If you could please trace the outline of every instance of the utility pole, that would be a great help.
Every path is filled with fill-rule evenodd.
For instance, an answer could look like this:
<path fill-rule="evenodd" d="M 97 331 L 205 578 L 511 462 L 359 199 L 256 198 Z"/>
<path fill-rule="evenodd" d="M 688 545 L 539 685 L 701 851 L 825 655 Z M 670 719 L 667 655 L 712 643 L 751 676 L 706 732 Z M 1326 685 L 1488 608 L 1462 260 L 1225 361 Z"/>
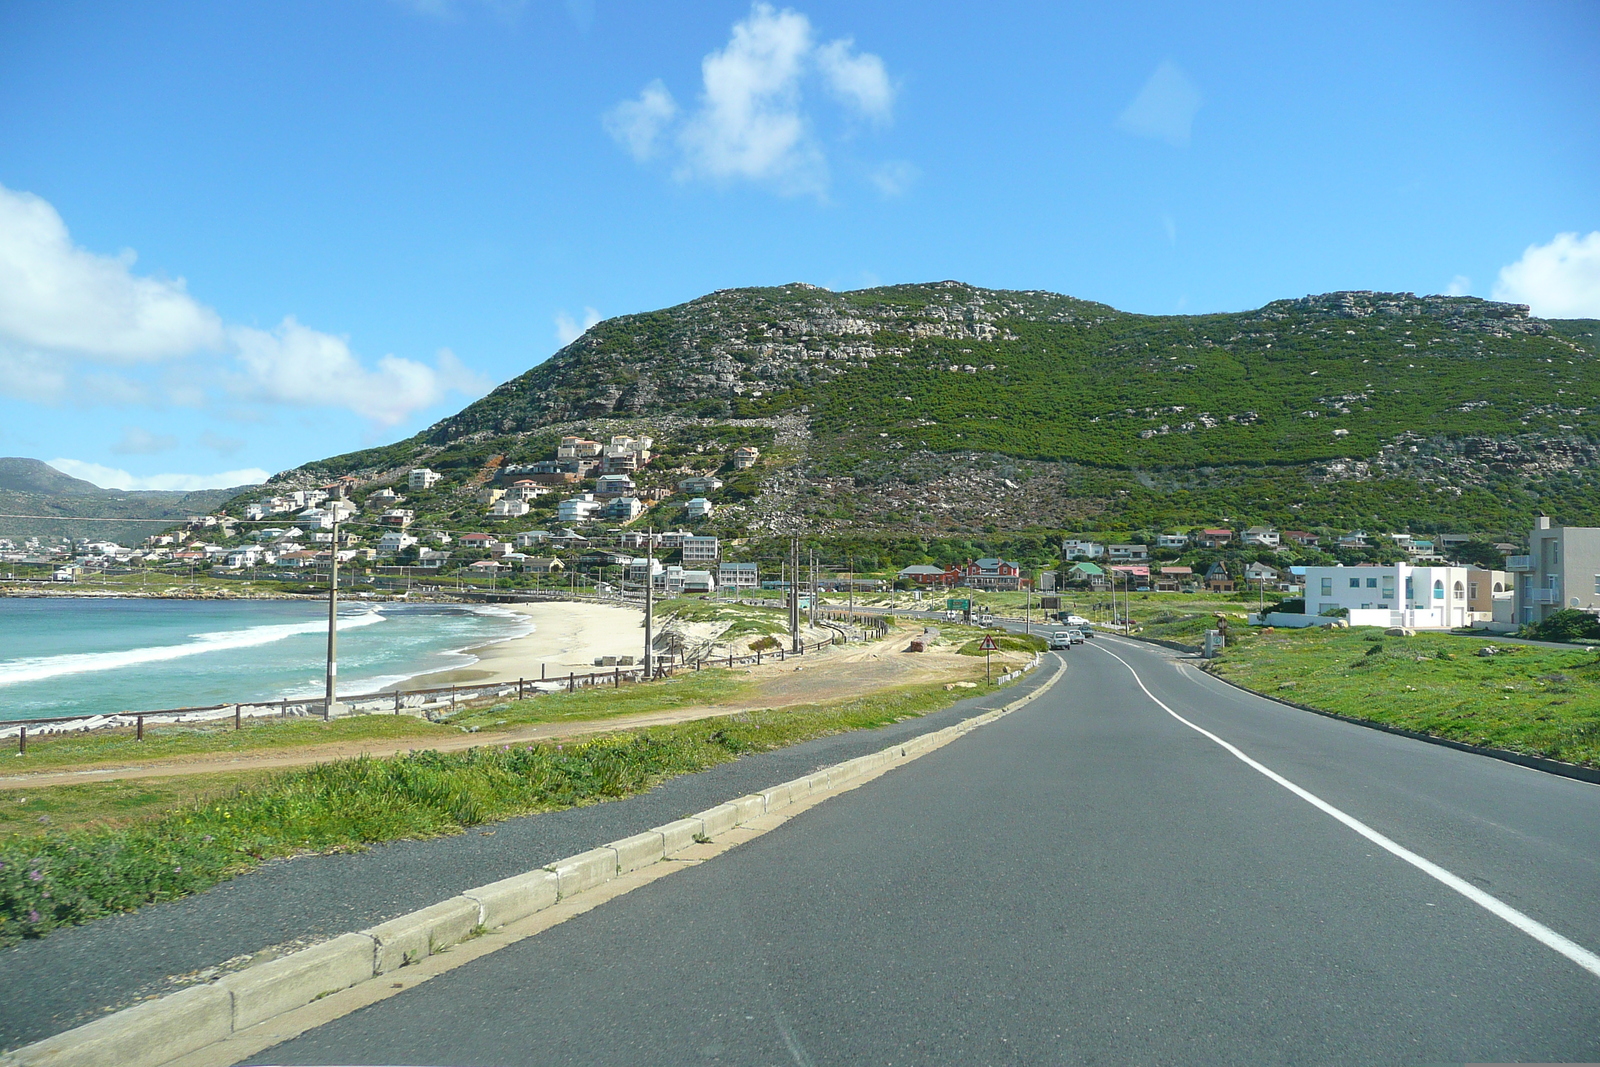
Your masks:
<path fill-rule="evenodd" d="M 816 552 L 813 548 L 808 550 L 808 573 L 810 598 L 808 602 L 808 621 L 814 628 L 818 608 L 817 569 Z"/>
<path fill-rule="evenodd" d="M 849 610 L 853 625 L 855 612 L 854 609 L 854 584 L 853 553 L 847 553 L 847 561 L 849 588 Z"/>
<path fill-rule="evenodd" d="M 332 719 L 335 710 L 337 681 L 337 607 L 338 563 L 338 521 L 335 517 L 332 528 L 332 541 L 330 559 L 330 581 L 328 607 L 328 626 L 325 689 L 325 720 Z"/>
<path fill-rule="evenodd" d="M 654 544 L 653 527 L 647 529 L 647 561 L 645 579 L 645 636 L 643 672 L 645 680 L 653 680 L 653 564 L 654 560 L 653 551 Z"/>
<path fill-rule="evenodd" d="M 799 621 L 799 535 L 792 535 L 789 556 L 790 567 L 789 571 L 791 579 L 789 583 L 789 608 L 791 639 L 791 651 L 799 652 L 802 646 Z"/>

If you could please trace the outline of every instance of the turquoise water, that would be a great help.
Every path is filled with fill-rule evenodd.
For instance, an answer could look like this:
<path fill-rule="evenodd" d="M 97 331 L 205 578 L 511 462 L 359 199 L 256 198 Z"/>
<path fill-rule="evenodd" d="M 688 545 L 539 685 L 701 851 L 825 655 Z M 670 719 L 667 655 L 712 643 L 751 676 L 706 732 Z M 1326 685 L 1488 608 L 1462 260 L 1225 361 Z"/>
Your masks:
<path fill-rule="evenodd" d="M 0 598 L 0 720 L 147 710 L 315 695 L 323 693 L 326 645 L 326 606 L 312 602 Z M 490 605 L 342 605 L 339 628 L 340 693 L 370 693 L 417 674 L 466 665 L 474 661 L 463 649 L 524 634 L 532 627 L 525 617 Z"/>

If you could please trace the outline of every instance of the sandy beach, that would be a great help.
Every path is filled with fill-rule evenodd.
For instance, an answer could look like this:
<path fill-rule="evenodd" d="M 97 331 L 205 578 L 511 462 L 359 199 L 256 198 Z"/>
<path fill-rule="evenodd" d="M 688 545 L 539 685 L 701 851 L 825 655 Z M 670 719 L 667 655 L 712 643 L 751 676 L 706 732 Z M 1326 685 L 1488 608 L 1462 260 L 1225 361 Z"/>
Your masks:
<path fill-rule="evenodd" d="M 532 620 L 534 631 L 521 637 L 466 649 L 479 660 L 468 666 L 415 676 L 398 686 L 402 691 L 454 684 L 540 679 L 542 666 L 550 679 L 573 671 L 592 671 L 594 657 L 611 655 L 641 657 L 643 650 L 642 610 L 631 607 L 569 602 L 500 605 Z"/>

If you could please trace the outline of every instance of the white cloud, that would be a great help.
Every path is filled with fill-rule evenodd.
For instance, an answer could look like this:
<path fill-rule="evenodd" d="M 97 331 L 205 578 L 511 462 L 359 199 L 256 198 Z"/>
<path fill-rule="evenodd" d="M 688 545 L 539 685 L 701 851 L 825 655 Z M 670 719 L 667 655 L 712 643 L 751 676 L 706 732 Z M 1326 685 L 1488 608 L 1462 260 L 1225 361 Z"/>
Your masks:
<path fill-rule="evenodd" d="M 110 450 L 114 453 L 140 455 L 155 454 L 173 449 L 178 444 L 177 437 L 170 435 L 156 434 L 137 426 L 124 426 L 122 438 L 118 442 L 112 445 Z"/>
<path fill-rule="evenodd" d="M 872 53 L 853 53 L 854 39 L 846 38 L 831 42 L 816 49 L 816 61 L 830 88 L 837 97 L 865 117 L 881 122 L 890 120 L 895 92 L 881 58 Z"/>
<path fill-rule="evenodd" d="M 118 256 L 100 255 L 75 246 L 61 217 L 49 203 L 37 196 L 0 187 L 0 339 L 21 347 L 79 355 L 114 362 L 135 362 L 171 358 L 220 347 L 224 337 L 220 318 L 186 293 L 184 281 L 137 276 L 130 272 L 136 258 L 130 250 Z"/>
<path fill-rule="evenodd" d="M 489 384 L 465 368 L 449 350 L 441 350 L 434 366 L 389 355 L 369 369 L 352 354 L 344 340 L 306 328 L 289 318 L 275 331 L 226 326 L 215 311 L 191 298 L 182 281 L 135 275 L 133 251 L 107 257 L 75 246 L 59 213 L 41 197 L 0 187 L 0 395 L 46 404 L 206 407 L 215 399 L 219 377 L 239 394 L 255 401 L 342 407 L 387 426 L 439 401 L 449 390 L 479 396 Z M 147 365 L 161 361 L 166 370 L 154 372 Z"/>
<path fill-rule="evenodd" d="M 103 488 L 127 490 L 156 490 L 192 492 L 205 489 L 228 488 L 265 482 L 271 476 L 265 469 L 251 468 L 208 474 L 169 473 L 143 477 L 135 476 L 124 470 L 94 463 L 65 458 L 48 460 L 48 465 L 70 476 L 86 480 Z"/>
<path fill-rule="evenodd" d="M 1472 283 L 1469 277 L 1459 274 L 1454 276 L 1445 291 L 1445 295 L 1454 296 L 1462 296 L 1470 294 Z"/>
<path fill-rule="evenodd" d="M 555 335 L 562 346 L 569 345 L 602 320 L 600 313 L 592 307 L 585 307 L 581 325 L 563 310 L 557 312 L 554 318 L 555 324 Z"/>
<path fill-rule="evenodd" d="M 1116 120 L 1119 127 L 1133 134 L 1162 140 L 1175 147 L 1184 147 L 1190 143 L 1193 120 L 1202 103 L 1200 93 L 1184 72 L 1169 60 L 1160 64 L 1139 93 Z"/>
<path fill-rule="evenodd" d="M 919 169 L 907 161 L 889 161 L 878 166 L 869 171 L 868 178 L 881 195 L 888 197 L 894 197 L 903 194 L 916 180 L 920 175 Z"/>
<path fill-rule="evenodd" d="M 1501 269 L 1492 294 L 1496 300 L 1527 304 L 1535 315 L 1548 318 L 1600 318 L 1600 230 L 1583 236 L 1575 232 L 1561 233 L 1546 245 L 1530 245 L 1519 260 Z"/>
<path fill-rule="evenodd" d="M 377 361 L 376 369 L 367 369 L 350 350 L 346 339 L 304 327 L 290 316 L 272 331 L 236 326 L 229 332 L 244 373 L 233 380 L 233 389 L 244 397 L 288 404 L 346 408 L 381 425 L 393 425 L 418 410 L 439 402 L 449 390 L 479 396 L 488 384 L 466 369 L 448 348 L 440 350 L 434 367 L 388 354 Z"/>
<path fill-rule="evenodd" d="M 201 446 L 221 454 L 233 454 L 243 448 L 246 442 L 242 439 L 229 437 L 207 430 L 200 434 L 197 440 Z"/>
<path fill-rule="evenodd" d="M 742 180 L 768 184 L 785 194 L 823 194 L 830 180 L 827 160 L 803 101 L 806 78 L 816 76 L 849 113 L 883 125 L 891 119 L 895 91 L 881 57 L 854 50 L 854 41 L 845 37 L 817 46 L 809 19 L 801 13 L 757 1 L 746 18 L 734 25 L 727 47 L 707 54 L 701 62 L 702 88 L 697 109 L 683 118 L 668 89 L 658 80 L 648 84 L 637 99 L 621 102 L 604 116 L 605 129 L 638 161 L 651 159 L 668 139 L 675 150 L 675 175 L 681 180 L 703 179 L 721 183 Z"/>
<path fill-rule="evenodd" d="M 658 78 L 646 86 L 638 99 L 625 101 L 618 104 L 605 114 L 603 123 L 607 132 L 637 160 L 642 162 L 655 156 L 661 134 L 676 116 L 678 108 L 670 93 Z"/>

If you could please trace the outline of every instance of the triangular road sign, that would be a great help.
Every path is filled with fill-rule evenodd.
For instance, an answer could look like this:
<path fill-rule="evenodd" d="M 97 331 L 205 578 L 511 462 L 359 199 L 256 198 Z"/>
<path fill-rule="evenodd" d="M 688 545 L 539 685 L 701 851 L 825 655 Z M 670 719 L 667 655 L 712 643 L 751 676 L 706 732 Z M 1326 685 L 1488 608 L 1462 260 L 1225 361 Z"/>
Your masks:
<path fill-rule="evenodd" d="M 986 652 L 998 651 L 998 646 L 992 634 L 985 634 L 982 642 L 980 646 L 980 650 Z"/>

